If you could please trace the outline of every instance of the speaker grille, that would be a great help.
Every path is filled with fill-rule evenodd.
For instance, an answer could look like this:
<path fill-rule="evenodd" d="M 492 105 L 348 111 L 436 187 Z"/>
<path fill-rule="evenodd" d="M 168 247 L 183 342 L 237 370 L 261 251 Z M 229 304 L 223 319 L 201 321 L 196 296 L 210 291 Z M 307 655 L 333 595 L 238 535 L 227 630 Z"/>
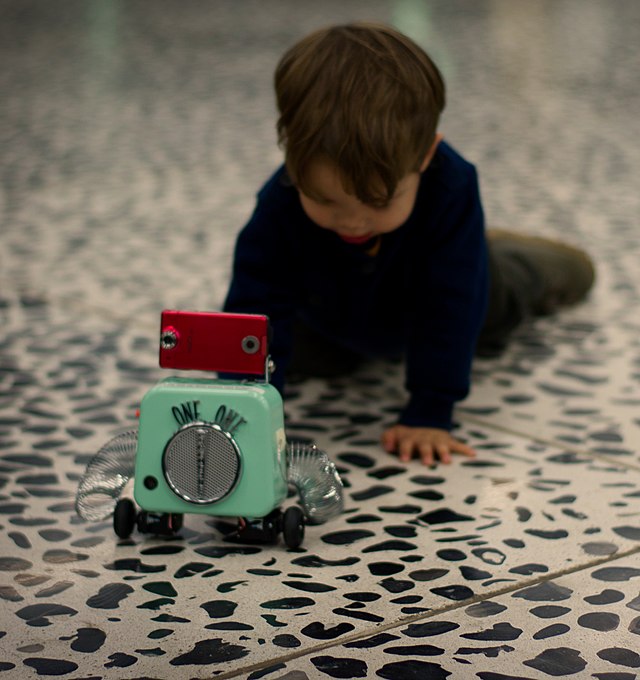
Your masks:
<path fill-rule="evenodd" d="M 181 429 L 170 439 L 165 448 L 163 462 L 166 480 L 173 491 L 181 498 L 191 503 L 206 504 L 219 501 L 231 491 L 237 481 L 240 470 L 240 452 L 233 438 L 217 425 L 208 423 L 191 423 Z"/>

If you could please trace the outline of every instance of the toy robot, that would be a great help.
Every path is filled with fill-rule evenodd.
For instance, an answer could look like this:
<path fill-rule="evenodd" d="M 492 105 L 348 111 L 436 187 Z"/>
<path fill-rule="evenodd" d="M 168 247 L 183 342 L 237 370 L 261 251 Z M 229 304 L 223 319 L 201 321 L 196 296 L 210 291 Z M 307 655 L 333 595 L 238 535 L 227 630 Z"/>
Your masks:
<path fill-rule="evenodd" d="M 115 437 L 92 458 L 78 487 L 75 506 L 80 517 L 92 520 L 103 519 L 113 512 L 114 530 L 119 537 L 128 538 L 134 529 L 158 535 L 171 535 L 180 530 L 184 513 L 240 518 L 233 538 L 246 542 L 276 542 L 281 532 L 287 546 L 294 549 L 303 543 L 305 523 L 320 524 L 341 512 L 343 507 L 342 483 L 332 462 L 314 446 L 286 443 L 282 397 L 269 381 L 273 366 L 268 353 L 268 318 L 256 315 L 164 311 L 161 319 L 160 364 L 164 369 L 217 371 L 237 375 L 235 380 L 173 376 L 159 382 L 141 400 L 138 429 Z M 280 507 L 288 495 L 289 484 L 297 488 L 301 507 L 295 505 L 282 512 Z M 119 496 L 132 475 L 137 509 L 133 501 Z"/>

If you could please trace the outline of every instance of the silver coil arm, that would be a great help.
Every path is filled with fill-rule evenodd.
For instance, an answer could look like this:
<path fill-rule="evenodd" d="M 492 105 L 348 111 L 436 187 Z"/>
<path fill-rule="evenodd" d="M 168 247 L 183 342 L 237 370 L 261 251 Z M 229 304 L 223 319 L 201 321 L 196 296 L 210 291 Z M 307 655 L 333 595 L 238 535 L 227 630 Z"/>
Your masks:
<path fill-rule="evenodd" d="M 79 483 L 75 501 L 75 507 L 79 516 L 85 520 L 96 521 L 104 520 L 111 515 L 122 490 L 134 473 L 137 442 L 137 430 L 131 430 L 114 437 L 98 451 L 88 464 L 84 474 Z"/>
<path fill-rule="evenodd" d="M 342 482 L 333 462 L 331 462 L 326 453 L 313 446 L 299 443 L 288 443 L 287 451 L 288 480 L 298 491 L 303 511 L 309 524 L 321 524 L 341 513 L 344 507 L 343 490 Z"/>

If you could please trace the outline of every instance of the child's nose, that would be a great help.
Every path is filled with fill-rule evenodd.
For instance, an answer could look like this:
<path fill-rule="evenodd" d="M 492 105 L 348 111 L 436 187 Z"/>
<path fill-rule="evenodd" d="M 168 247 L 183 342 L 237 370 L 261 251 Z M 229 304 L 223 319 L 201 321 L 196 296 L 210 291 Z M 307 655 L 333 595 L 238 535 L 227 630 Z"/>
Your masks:
<path fill-rule="evenodd" d="M 335 221 L 337 227 L 345 230 L 352 231 L 359 230 L 366 227 L 366 217 L 354 212 L 344 212 L 337 215 Z"/>

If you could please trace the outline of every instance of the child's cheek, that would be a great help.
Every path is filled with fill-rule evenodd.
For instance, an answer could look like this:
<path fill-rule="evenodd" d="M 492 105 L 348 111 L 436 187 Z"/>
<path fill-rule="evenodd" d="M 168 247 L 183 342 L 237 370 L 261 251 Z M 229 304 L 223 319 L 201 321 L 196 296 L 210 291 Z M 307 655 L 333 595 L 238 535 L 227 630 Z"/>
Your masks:
<path fill-rule="evenodd" d="M 325 226 L 325 221 L 323 211 L 313 208 L 309 208 L 305 210 L 307 215 L 313 222 L 319 226 Z"/>
<path fill-rule="evenodd" d="M 321 219 L 322 219 L 322 212 L 320 208 L 307 200 L 302 196 L 300 196 L 300 200 L 303 210 L 308 218 L 320 226 L 323 226 Z"/>

